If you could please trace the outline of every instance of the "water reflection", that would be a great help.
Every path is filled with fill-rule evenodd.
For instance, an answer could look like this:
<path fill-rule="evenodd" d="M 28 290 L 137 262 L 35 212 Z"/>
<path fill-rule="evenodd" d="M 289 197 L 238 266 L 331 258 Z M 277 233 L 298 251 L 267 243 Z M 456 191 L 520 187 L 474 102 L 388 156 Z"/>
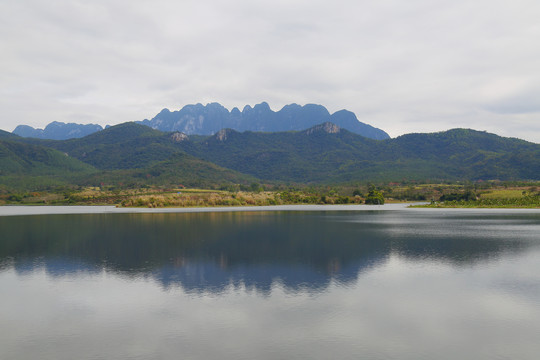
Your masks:
<path fill-rule="evenodd" d="M 61 215 L 0 218 L 1 239 L 0 244 L 0 359 L 178 359 L 393 359 L 537 359 L 540 352 L 540 278 L 539 213 L 491 212 L 421 212 L 417 211 L 367 212 L 357 213 L 272 213 Z"/>
<path fill-rule="evenodd" d="M 368 269 L 382 265 L 394 254 L 411 259 L 430 259 L 458 266 L 471 265 L 525 251 L 532 246 L 539 246 L 540 213 L 473 213 L 405 211 L 373 212 L 318 213 L 258 212 L 163 214 L 109 214 L 0 217 L 2 240 L 0 244 L 0 272 L 12 268 L 20 275 L 44 268 L 50 276 L 62 276 L 79 272 L 98 273 L 104 270 L 132 278 L 149 277 L 156 280 L 164 287 L 181 286 L 187 291 L 220 293 L 230 286 L 245 286 L 267 294 L 276 282 L 290 291 L 322 291 L 334 281 L 343 285 L 355 283 L 361 273 Z"/>

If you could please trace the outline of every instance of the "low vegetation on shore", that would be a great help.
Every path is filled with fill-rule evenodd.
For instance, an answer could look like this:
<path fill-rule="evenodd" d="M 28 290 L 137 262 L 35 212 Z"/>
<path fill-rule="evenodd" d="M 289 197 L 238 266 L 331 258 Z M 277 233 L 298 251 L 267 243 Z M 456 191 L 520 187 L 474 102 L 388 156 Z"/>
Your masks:
<path fill-rule="evenodd" d="M 304 191 L 293 190 L 285 191 L 239 191 L 235 192 L 222 190 L 188 189 L 181 189 L 170 190 L 156 189 L 120 191 L 110 191 L 97 188 L 87 188 L 82 191 L 68 194 L 48 194 L 34 193 L 5 196 L 3 200 L 4 204 L 16 204 L 83 205 L 115 205 L 121 207 L 147 207 L 151 208 L 172 207 L 203 207 L 226 206 L 259 206 L 297 204 L 361 204 L 365 202 L 365 198 L 358 196 L 344 196 L 333 193 L 329 195 L 321 195 Z"/>
<path fill-rule="evenodd" d="M 435 184 L 423 183 L 355 184 L 316 187 L 310 186 L 275 184 L 228 185 L 207 189 L 178 187 L 170 188 L 143 186 L 136 188 L 120 188 L 109 186 L 75 188 L 59 187 L 37 192 L 14 193 L 0 190 L 0 205 L 112 205 L 120 207 L 202 207 L 225 206 L 255 206 L 301 204 L 380 204 L 396 202 L 425 202 L 424 207 L 481 207 L 540 208 L 540 183 L 509 183 L 488 182 L 473 184 L 469 183 L 461 184 L 457 183 Z"/>
<path fill-rule="evenodd" d="M 536 186 L 528 187 L 494 189 L 486 191 L 476 192 L 469 190 L 462 193 L 453 193 L 441 198 L 437 201 L 433 201 L 429 204 L 425 205 L 419 205 L 419 207 L 446 208 L 540 208 L 540 192 Z"/>

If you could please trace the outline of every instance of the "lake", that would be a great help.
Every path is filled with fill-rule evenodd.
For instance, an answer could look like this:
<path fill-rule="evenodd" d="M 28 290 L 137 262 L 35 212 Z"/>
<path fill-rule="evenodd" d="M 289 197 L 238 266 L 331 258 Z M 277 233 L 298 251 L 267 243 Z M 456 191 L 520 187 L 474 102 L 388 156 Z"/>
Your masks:
<path fill-rule="evenodd" d="M 182 212 L 93 208 L 1 207 L 0 216 L 0 359 L 388 359 L 538 359 L 540 355 L 540 210 L 407 209 L 388 205 L 377 207 L 301 207 L 231 211 Z"/>

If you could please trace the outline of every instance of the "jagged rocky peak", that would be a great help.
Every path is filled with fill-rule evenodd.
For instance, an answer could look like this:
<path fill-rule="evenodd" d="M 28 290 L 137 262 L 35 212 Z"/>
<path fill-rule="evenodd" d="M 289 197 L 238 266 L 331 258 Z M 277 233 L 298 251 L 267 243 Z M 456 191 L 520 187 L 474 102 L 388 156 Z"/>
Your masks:
<path fill-rule="evenodd" d="M 180 142 L 184 141 L 189 140 L 189 137 L 185 134 L 181 132 L 176 132 L 171 135 L 172 142 Z"/>
<path fill-rule="evenodd" d="M 247 105 L 242 109 L 234 108 L 230 111 L 218 103 L 186 105 L 180 110 L 170 112 L 165 109 L 151 120 L 145 120 L 140 123 L 156 129 L 169 132 L 176 131 L 189 135 L 195 134 L 202 135 L 209 135 L 216 134 L 220 129 L 229 128 L 238 131 L 270 132 L 293 131 L 301 131 L 326 122 L 331 122 L 346 130 L 374 139 L 385 139 L 389 138 L 388 134 L 381 130 L 359 121 L 353 113 L 345 110 L 332 114 L 322 105 L 312 104 L 301 105 L 295 104 L 286 105 L 279 111 L 273 111 L 267 102 L 262 102 L 253 106 Z"/>
<path fill-rule="evenodd" d="M 330 116 L 330 114 L 328 110 L 324 106 L 317 104 L 307 104 L 303 106 L 302 105 L 301 109 L 309 114 L 314 117 L 323 117 Z"/>
<path fill-rule="evenodd" d="M 227 110 L 228 111 L 224 106 L 219 103 L 215 102 L 210 103 L 206 104 L 206 108 L 211 109 L 223 110 Z"/>
<path fill-rule="evenodd" d="M 266 102 L 261 102 L 260 104 L 256 104 L 253 109 L 254 110 L 261 112 L 270 112 L 272 111 L 268 103 Z"/>
<path fill-rule="evenodd" d="M 306 135 L 310 135 L 316 132 L 321 132 L 321 131 L 326 133 L 331 134 L 339 133 L 341 129 L 340 128 L 340 127 L 330 122 L 325 122 L 325 123 L 315 126 L 307 130 L 306 131 Z"/>

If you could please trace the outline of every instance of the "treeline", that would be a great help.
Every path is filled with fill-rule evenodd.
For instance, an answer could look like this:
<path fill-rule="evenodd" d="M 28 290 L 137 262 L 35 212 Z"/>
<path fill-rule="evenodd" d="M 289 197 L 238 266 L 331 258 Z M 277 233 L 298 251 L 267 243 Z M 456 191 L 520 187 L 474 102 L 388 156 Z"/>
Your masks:
<path fill-rule="evenodd" d="M 126 183 L 119 186 L 102 183 L 98 186 L 75 186 L 69 185 L 51 186 L 47 189 L 37 191 L 15 192 L 0 188 L 0 204 L 104 204 L 124 206 L 166 207 L 171 206 L 232 206 L 298 204 L 382 204 L 390 202 L 427 202 L 439 205 L 477 202 L 486 206 L 505 205 L 533 206 L 538 203 L 540 183 L 522 182 L 511 182 L 503 183 L 495 182 L 430 184 L 417 182 L 367 184 L 355 183 L 350 184 L 310 186 L 303 184 L 264 183 L 254 182 L 243 184 L 226 184 L 209 186 L 204 189 L 179 184 L 175 187 L 149 185 L 143 184 L 133 187 Z"/>
<path fill-rule="evenodd" d="M 471 189 L 467 189 L 462 192 L 454 192 L 443 195 L 436 201 L 432 199 L 430 207 L 464 207 L 481 208 L 485 207 L 490 208 L 540 208 L 540 192 L 537 186 L 530 186 L 528 187 L 505 187 L 488 190 L 475 191 Z"/>

